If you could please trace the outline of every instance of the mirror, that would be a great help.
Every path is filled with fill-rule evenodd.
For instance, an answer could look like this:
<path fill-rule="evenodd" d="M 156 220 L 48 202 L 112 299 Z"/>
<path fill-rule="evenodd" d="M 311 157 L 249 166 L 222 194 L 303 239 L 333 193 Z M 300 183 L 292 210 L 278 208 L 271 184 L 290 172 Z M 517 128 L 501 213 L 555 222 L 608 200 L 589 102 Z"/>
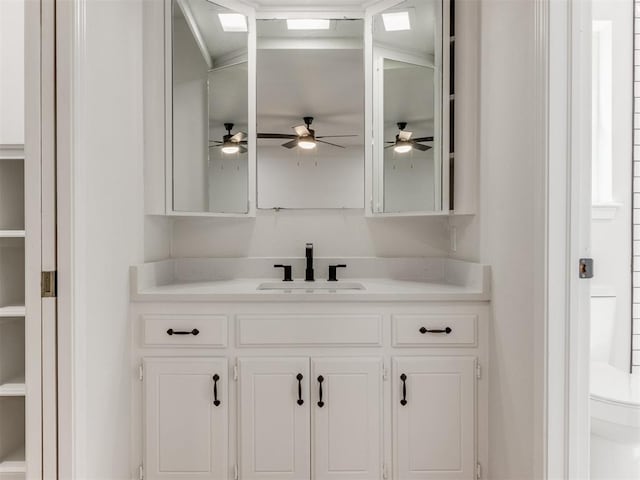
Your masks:
<path fill-rule="evenodd" d="M 258 209 L 364 208 L 364 55 L 363 46 L 364 20 L 326 19 L 305 20 L 289 19 L 274 19 L 257 21 L 257 119 L 258 131 L 257 156 Z"/>
<path fill-rule="evenodd" d="M 443 79 L 442 24 L 442 0 L 408 0 L 397 4 L 373 17 L 373 56 L 374 76 L 373 81 L 374 103 L 373 213 L 429 213 L 443 210 L 443 182 L 444 160 L 448 159 L 448 147 L 443 149 L 443 107 L 442 92 Z"/>
<path fill-rule="evenodd" d="M 172 208 L 174 212 L 237 214 L 248 213 L 249 157 L 250 151 L 248 109 L 248 22 L 246 16 L 205 0 L 172 0 L 172 86 L 171 95 L 172 117 Z"/>

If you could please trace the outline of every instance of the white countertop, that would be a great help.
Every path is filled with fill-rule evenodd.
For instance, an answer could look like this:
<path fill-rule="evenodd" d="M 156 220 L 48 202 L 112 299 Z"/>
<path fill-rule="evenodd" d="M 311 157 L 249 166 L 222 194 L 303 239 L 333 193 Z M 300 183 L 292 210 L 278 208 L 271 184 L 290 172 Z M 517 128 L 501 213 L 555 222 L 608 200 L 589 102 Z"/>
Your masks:
<path fill-rule="evenodd" d="M 262 283 L 279 281 L 280 271 L 273 271 L 273 276 L 253 276 L 258 273 L 271 272 L 273 263 L 296 263 L 300 259 L 174 259 L 135 266 L 131 270 L 132 288 L 131 295 L 133 301 L 144 302 L 343 302 L 372 301 L 389 302 L 402 301 L 490 301 L 489 266 L 447 259 L 359 259 L 318 259 L 318 264 L 345 263 L 351 266 L 351 271 L 338 271 L 344 281 L 362 283 L 364 290 L 339 290 L 313 289 L 313 282 L 309 282 L 309 289 L 286 290 L 287 284 L 283 282 L 283 290 L 259 290 L 258 286 Z M 390 275 L 403 275 L 409 279 L 386 278 L 386 273 Z M 379 276 L 353 277 L 358 273 L 366 273 Z M 319 278 L 317 282 L 326 284 L 324 279 Z M 317 268 L 316 273 L 324 271 Z"/>

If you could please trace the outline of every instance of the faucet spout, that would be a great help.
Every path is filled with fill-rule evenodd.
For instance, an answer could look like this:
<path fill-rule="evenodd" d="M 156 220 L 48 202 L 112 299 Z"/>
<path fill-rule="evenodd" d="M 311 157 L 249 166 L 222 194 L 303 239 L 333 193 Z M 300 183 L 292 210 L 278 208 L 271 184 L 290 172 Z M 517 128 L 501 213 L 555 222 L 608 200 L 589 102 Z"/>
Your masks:
<path fill-rule="evenodd" d="M 313 260 L 313 243 L 307 243 L 306 246 L 306 253 L 305 251 L 306 260 L 305 281 L 315 281 L 314 275 Z"/>

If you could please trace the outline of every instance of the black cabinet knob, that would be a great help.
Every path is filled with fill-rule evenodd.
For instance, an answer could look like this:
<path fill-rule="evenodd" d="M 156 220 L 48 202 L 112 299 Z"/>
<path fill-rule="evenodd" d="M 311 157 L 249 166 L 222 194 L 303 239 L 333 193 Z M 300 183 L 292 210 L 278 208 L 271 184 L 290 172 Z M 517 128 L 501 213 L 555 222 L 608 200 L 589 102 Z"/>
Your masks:
<path fill-rule="evenodd" d="M 323 397 L 323 389 L 322 384 L 323 386 L 324 377 L 321 375 L 317 377 L 317 378 L 319 385 L 319 400 L 317 403 L 318 407 L 321 408 L 324 406 Z"/>
<path fill-rule="evenodd" d="M 405 373 L 401 374 L 400 378 L 402 382 L 402 398 L 399 403 L 403 406 L 407 406 L 407 399 L 406 401 L 407 393 L 407 387 L 406 383 L 407 377 Z"/>
<path fill-rule="evenodd" d="M 214 400 L 213 402 L 214 406 L 220 406 L 221 402 L 218 399 L 217 383 L 220 379 L 220 378 L 218 374 L 214 374 L 212 378 L 213 378 L 214 384 L 213 386 Z"/>
<path fill-rule="evenodd" d="M 166 333 L 170 336 L 177 335 L 191 335 L 196 336 L 200 333 L 198 329 L 193 329 L 189 331 L 180 331 L 169 328 Z"/>
<path fill-rule="evenodd" d="M 421 334 L 432 333 L 441 334 L 443 333 L 449 335 L 452 331 L 453 330 L 449 327 L 442 329 L 428 329 L 424 327 L 422 327 L 418 330 Z"/>
<path fill-rule="evenodd" d="M 298 382 L 298 397 L 297 404 L 300 406 L 304 404 L 304 401 L 302 397 L 302 384 L 303 376 L 301 373 L 297 374 L 296 378 Z"/>

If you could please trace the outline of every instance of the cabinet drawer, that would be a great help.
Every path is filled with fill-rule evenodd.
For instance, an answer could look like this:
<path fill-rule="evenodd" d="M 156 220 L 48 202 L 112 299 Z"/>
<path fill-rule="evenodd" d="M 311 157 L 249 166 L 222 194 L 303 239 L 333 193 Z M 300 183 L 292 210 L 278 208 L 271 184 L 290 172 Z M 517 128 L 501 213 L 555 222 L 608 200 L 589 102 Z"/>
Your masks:
<path fill-rule="evenodd" d="M 357 345 L 378 346 L 382 344 L 382 317 L 378 315 L 302 315 L 241 315 L 237 317 L 239 346 L 272 346 L 295 345 L 319 346 L 340 344 L 345 345 Z"/>
<path fill-rule="evenodd" d="M 392 319 L 393 323 L 393 346 L 441 345 L 454 345 L 475 346 L 477 342 L 477 326 L 478 316 L 473 314 L 448 315 L 444 314 L 426 314 L 422 315 L 394 315 Z"/>
<path fill-rule="evenodd" d="M 203 346 L 224 348 L 227 344 L 227 317 L 218 315 L 142 315 L 143 345 L 148 346 Z"/>

